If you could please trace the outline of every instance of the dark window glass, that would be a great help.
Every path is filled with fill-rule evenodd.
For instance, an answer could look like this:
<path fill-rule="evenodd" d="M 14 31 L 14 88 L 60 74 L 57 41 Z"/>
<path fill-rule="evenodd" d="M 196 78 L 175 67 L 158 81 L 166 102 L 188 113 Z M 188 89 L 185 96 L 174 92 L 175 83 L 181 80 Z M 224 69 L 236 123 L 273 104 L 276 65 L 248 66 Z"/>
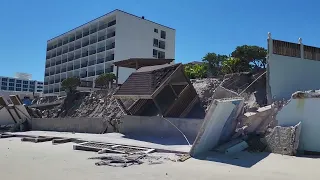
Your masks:
<path fill-rule="evenodd" d="M 157 50 L 153 49 L 153 57 L 157 58 L 158 52 Z"/>
<path fill-rule="evenodd" d="M 166 39 L 166 32 L 165 31 L 161 31 L 161 37 L 162 39 Z"/>
<path fill-rule="evenodd" d="M 153 39 L 153 45 L 154 47 L 158 47 L 159 46 L 159 42 L 158 39 Z"/>

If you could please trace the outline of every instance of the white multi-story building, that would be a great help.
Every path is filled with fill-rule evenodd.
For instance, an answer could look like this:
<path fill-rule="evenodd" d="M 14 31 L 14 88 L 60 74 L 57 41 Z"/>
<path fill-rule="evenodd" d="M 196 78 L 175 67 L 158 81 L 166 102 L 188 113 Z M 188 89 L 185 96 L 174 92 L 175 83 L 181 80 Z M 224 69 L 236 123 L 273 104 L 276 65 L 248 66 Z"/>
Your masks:
<path fill-rule="evenodd" d="M 83 80 L 88 81 L 93 81 L 99 75 L 103 73 L 112 72 L 116 73 L 116 69 L 113 65 L 113 62 L 132 58 L 161 58 L 174 59 L 175 55 L 175 30 L 171 28 L 155 23 L 142 17 L 139 17 L 119 10 L 115 10 L 111 12 L 52 39 L 47 42 L 47 48 L 45 68 L 44 89 L 44 93 L 61 93 L 61 82 L 68 77 L 79 77 Z M 120 68 L 118 83 L 122 84 L 134 70 L 126 68 Z"/>
<path fill-rule="evenodd" d="M 1 91 L 6 91 L 25 92 L 29 92 L 42 93 L 43 91 L 44 83 L 42 82 L 28 79 L 22 78 L 8 77 L 0 76 L 1 87 Z"/>

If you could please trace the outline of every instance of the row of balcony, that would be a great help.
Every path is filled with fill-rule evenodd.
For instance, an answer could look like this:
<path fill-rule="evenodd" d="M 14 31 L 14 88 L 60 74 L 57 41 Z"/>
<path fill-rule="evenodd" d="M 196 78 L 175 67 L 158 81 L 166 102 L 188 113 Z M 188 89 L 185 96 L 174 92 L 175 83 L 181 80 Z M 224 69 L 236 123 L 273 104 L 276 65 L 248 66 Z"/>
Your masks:
<path fill-rule="evenodd" d="M 63 54 L 65 54 L 69 52 L 73 52 L 72 51 L 80 49 L 80 48 L 88 46 L 90 43 L 90 45 L 95 43 L 98 42 L 102 41 L 115 36 L 115 32 L 111 32 L 113 33 L 110 33 L 106 35 L 98 37 L 98 39 L 92 39 L 82 43 L 82 44 L 77 45 L 73 45 L 66 49 L 63 49 L 57 50 L 57 52 L 50 54 L 52 55 L 47 55 L 46 58 L 47 59 L 53 58 L 57 56 L 59 56 Z"/>
<path fill-rule="evenodd" d="M 61 64 L 72 61 L 78 59 L 82 57 L 85 57 L 108 50 L 115 48 L 115 43 L 114 43 L 110 44 L 111 45 L 101 47 L 96 50 L 96 49 L 88 51 L 87 51 L 81 54 L 75 54 L 77 55 L 70 54 L 68 57 L 61 60 L 60 60 L 53 62 L 53 61 L 50 63 L 47 62 L 45 66 L 46 68 L 50 68 L 49 67 Z"/>
<path fill-rule="evenodd" d="M 83 78 L 90 77 L 103 74 L 104 72 L 109 73 L 109 72 L 113 72 L 113 68 L 107 68 L 109 69 L 101 70 L 94 71 L 86 72 L 88 71 L 82 72 L 78 75 L 74 75 L 73 77 Z M 45 85 L 53 84 L 62 82 L 62 81 L 67 78 L 60 78 L 52 80 L 49 81 L 45 81 L 44 84 Z"/>
<path fill-rule="evenodd" d="M 49 51 L 56 48 L 61 46 L 72 42 L 76 40 L 80 39 L 96 32 L 104 29 L 108 27 L 110 27 L 116 24 L 116 20 L 112 21 L 106 24 L 101 24 L 97 29 L 96 27 L 86 31 L 80 34 L 75 34 L 77 35 L 67 38 L 69 39 L 59 40 L 58 43 L 52 46 L 49 46 L 48 44 L 47 51 Z"/>
<path fill-rule="evenodd" d="M 111 55 L 105 58 L 100 58 L 96 60 L 94 60 L 83 62 L 81 64 L 66 66 L 68 67 L 59 68 L 55 68 L 55 70 L 51 71 L 47 71 L 45 72 L 45 76 L 47 76 L 61 73 L 78 69 L 97 64 L 99 64 L 110 61 L 114 60 L 114 54 Z"/>

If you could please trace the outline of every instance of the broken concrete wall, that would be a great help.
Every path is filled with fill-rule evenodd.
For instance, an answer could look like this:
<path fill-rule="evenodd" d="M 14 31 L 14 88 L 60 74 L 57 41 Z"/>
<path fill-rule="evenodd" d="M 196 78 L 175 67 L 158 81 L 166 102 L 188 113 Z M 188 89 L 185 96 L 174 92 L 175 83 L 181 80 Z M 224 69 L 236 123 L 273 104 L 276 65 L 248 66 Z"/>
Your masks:
<path fill-rule="evenodd" d="M 320 70 L 319 72 L 320 65 L 320 61 L 308 60 L 299 58 L 270 54 L 267 60 L 268 64 L 267 76 L 267 80 L 268 103 L 270 103 L 274 100 L 271 99 L 279 100 L 286 99 L 290 99 L 292 93 L 299 91 L 303 91 L 313 89 L 320 89 L 320 83 L 317 79 L 320 75 Z"/>
<path fill-rule="evenodd" d="M 197 156 L 201 154 L 211 150 L 217 146 L 222 139 L 226 140 L 226 136 L 234 132 L 235 129 L 234 122 L 236 122 L 239 115 L 240 111 L 243 107 L 243 103 L 244 99 L 242 98 L 237 98 L 233 99 L 224 99 L 214 100 L 209 109 L 207 113 L 204 121 L 199 131 L 195 141 L 189 153 L 193 156 Z"/>
<path fill-rule="evenodd" d="M 4 107 L 0 109 L 0 125 L 10 125 L 15 123 L 8 111 L 5 107 Z"/>
<path fill-rule="evenodd" d="M 157 116 L 153 116 L 149 117 L 145 116 L 132 116 L 126 115 L 121 118 L 119 128 L 120 133 L 127 135 L 138 136 L 143 136 L 164 137 L 162 138 L 170 137 L 174 138 L 179 137 L 183 137 L 181 133 L 169 122 L 172 123 L 185 134 L 189 141 L 193 141 L 197 135 L 198 132 L 203 122 L 203 119 L 196 119 L 174 118 L 164 118 Z M 168 120 L 171 122 L 166 121 Z"/>
<path fill-rule="evenodd" d="M 107 133 L 108 132 L 113 132 L 113 129 L 109 124 L 104 118 L 83 117 L 79 118 L 32 118 L 29 122 L 31 125 L 31 130 L 48 131 L 70 132 L 92 133 L 101 133 L 105 132 L 106 128 L 108 127 Z"/>
<path fill-rule="evenodd" d="M 313 98 L 294 98 L 290 100 L 288 104 L 281 109 L 276 116 L 276 120 L 278 121 L 278 125 L 287 127 L 289 126 L 293 126 L 297 124 L 301 121 L 302 126 L 299 145 L 299 150 L 312 151 L 316 152 L 320 152 L 320 141 L 318 141 L 320 134 L 320 120 L 319 122 L 320 113 L 319 109 L 320 103 L 320 98 L 315 97 Z"/>
<path fill-rule="evenodd" d="M 218 86 L 214 91 L 212 98 L 212 99 L 216 99 L 229 98 L 240 97 L 240 95 L 239 94 L 235 92 L 225 88 L 221 86 Z"/>
<path fill-rule="evenodd" d="M 301 129 L 301 123 L 300 121 L 297 125 L 288 127 L 284 127 L 278 126 L 274 127 L 271 131 L 264 139 L 266 143 L 267 147 L 267 151 L 279 154 L 286 155 L 296 155 L 298 147 Z"/>

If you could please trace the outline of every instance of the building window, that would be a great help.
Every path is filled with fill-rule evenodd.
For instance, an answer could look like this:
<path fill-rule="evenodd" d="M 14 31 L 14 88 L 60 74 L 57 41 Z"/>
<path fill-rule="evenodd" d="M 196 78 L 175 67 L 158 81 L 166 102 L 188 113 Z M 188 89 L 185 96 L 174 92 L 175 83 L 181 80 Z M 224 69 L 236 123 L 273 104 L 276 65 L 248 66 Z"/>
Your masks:
<path fill-rule="evenodd" d="M 9 86 L 14 86 L 14 83 L 9 83 Z"/>
<path fill-rule="evenodd" d="M 153 45 L 154 47 L 158 47 L 159 46 L 159 42 L 158 39 L 153 39 Z"/>
<path fill-rule="evenodd" d="M 42 90 L 37 90 L 37 92 L 42 92 Z"/>
<path fill-rule="evenodd" d="M 16 88 L 16 91 L 21 91 L 21 88 Z"/>
<path fill-rule="evenodd" d="M 6 86 L 2 86 L 1 89 L 2 90 L 7 90 L 7 87 Z"/>
<path fill-rule="evenodd" d="M 158 29 L 154 28 L 154 32 L 157 33 L 158 33 Z"/>
<path fill-rule="evenodd" d="M 29 92 L 34 92 L 34 89 L 29 89 Z"/>
<path fill-rule="evenodd" d="M 164 59 L 165 57 L 165 52 L 159 51 L 158 52 L 158 58 L 160 59 Z"/>
<path fill-rule="evenodd" d="M 28 89 L 23 89 L 23 91 L 28 91 Z"/>
<path fill-rule="evenodd" d="M 28 84 L 28 81 L 23 81 L 23 84 Z"/>
<path fill-rule="evenodd" d="M 8 80 L 8 78 L 2 78 L 3 83 L 4 82 L 7 82 Z"/>
<path fill-rule="evenodd" d="M 164 49 L 165 49 L 165 41 L 163 41 L 159 40 L 159 48 Z"/>
<path fill-rule="evenodd" d="M 33 85 L 36 83 L 34 81 L 30 81 L 30 84 Z"/>
<path fill-rule="evenodd" d="M 21 83 L 23 81 L 21 80 L 17 80 L 16 83 Z"/>
<path fill-rule="evenodd" d="M 37 86 L 37 88 L 41 89 L 42 88 L 44 87 L 42 86 Z"/>
<path fill-rule="evenodd" d="M 23 88 L 28 88 L 28 85 L 23 85 Z"/>
<path fill-rule="evenodd" d="M 162 39 L 166 39 L 166 32 L 165 31 L 161 31 L 161 37 Z"/>
<path fill-rule="evenodd" d="M 157 58 L 158 52 L 156 49 L 153 49 L 153 57 Z"/>
<path fill-rule="evenodd" d="M 7 86 L 7 82 L 2 82 L 2 86 Z"/>
<path fill-rule="evenodd" d="M 16 84 L 16 87 L 21 87 L 21 84 Z"/>
<path fill-rule="evenodd" d="M 9 87 L 10 92 L 11 91 L 14 91 L 14 87 Z"/>
<path fill-rule="evenodd" d="M 9 79 L 9 82 L 15 82 L 15 79 Z"/>

